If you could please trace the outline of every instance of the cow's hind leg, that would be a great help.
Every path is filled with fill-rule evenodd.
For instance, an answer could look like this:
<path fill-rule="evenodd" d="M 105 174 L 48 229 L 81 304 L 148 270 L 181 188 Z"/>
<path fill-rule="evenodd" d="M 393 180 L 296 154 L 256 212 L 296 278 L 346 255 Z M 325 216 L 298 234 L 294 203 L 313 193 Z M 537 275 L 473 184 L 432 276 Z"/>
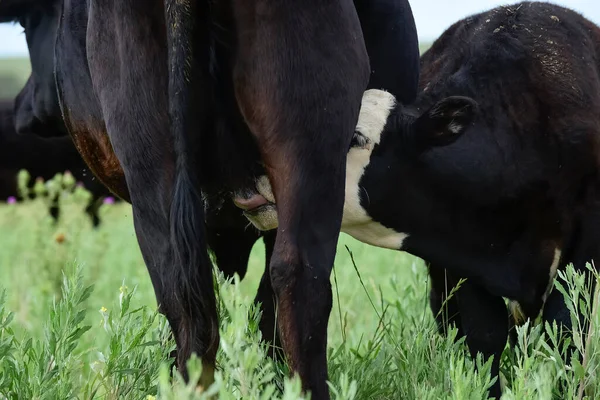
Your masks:
<path fill-rule="evenodd" d="M 271 281 L 270 265 L 276 238 L 276 230 L 265 232 L 263 238 L 265 245 L 266 263 L 265 270 L 260 282 L 255 300 L 256 303 L 260 303 L 262 316 L 259 325 L 262 335 L 263 341 L 270 345 L 271 349 L 268 354 L 276 360 L 280 360 L 282 355 L 281 350 L 281 342 L 277 331 L 276 320 L 276 304 L 277 300 L 274 293 Z"/>
<path fill-rule="evenodd" d="M 278 207 L 278 230 L 270 266 L 271 282 L 277 301 L 277 322 L 283 349 L 292 371 L 299 373 L 304 389 L 311 391 L 313 399 L 328 399 L 326 355 L 328 320 L 332 304 L 330 277 L 340 229 L 344 199 L 347 151 L 357 122 L 362 95 L 367 85 L 369 74 L 368 60 L 356 11 L 351 1 L 312 0 L 299 6 L 267 0 L 265 7 L 256 7 L 252 1 L 233 1 L 237 28 L 239 50 L 234 73 L 236 96 L 244 117 L 257 140 Z"/>
<path fill-rule="evenodd" d="M 300 375 L 305 390 L 310 390 L 313 399 L 329 399 L 326 362 L 327 327 L 332 301 L 330 278 L 341 221 L 344 196 L 345 157 L 356 121 L 360 96 L 357 92 L 355 104 L 346 104 L 353 115 L 344 118 L 347 122 L 346 126 L 307 129 L 294 126 L 283 126 L 277 129 L 281 137 L 274 143 L 267 147 L 269 156 L 265 160 L 277 201 L 279 225 L 269 270 L 271 284 L 277 300 L 277 326 L 284 352 L 292 370 Z M 261 290 L 268 290 L 268 283 L 264 280 Z M 263 305 L 268 306 L 267 295 Z M 286 117 L 281 117 L 280 121 L 288 121 Z M 325 131 L 330 133 L 321 135 Z"/>
<path fill-rule="evenodd" d="M 247 271 L 250 253 L 255 243 L 262 235 L 265 247 L 265 269 L 258 288 L 255 303 L 260 304 L 261 314 L 259 325 L 263 341 L 270 345 L 272 350 L 269 355 L 279 360 L 281 356 L 281 345 L 276 328 L 276 300 L 271 282 L 271 276 L 269 267 L 273 251 L 277 230 L 259 232 L 252 227 L 248 227 L 248 221 L 237 208 L 225 204 L 222 209 L 218 211 L 209 209 L 207 213 L 207 236 L 209 246 L 214 254 L 217 267 L 229 278 L 236 272 L 243 279 Z"/>
<path fill-rule="evenodd" d="M 494 296 L 481 287 L 467 280 L 462 284 L 457 296 L 460 309 L 460 320 L 469 350 L 472 356 L 481 353 L 485 359 L 494 356 L 491 371 L 492 378 L 496 377 L 496 381 L 490 390 L 490 396 L 499 399 L 501 395 L 501 390 L 499 374 L 499 368 L 501 355 L 506 345 L 508 334 L 508 317 L 506 305 L 502 297 Z"/>
<path fill-rule="evenodd" d="M 162 3 L 143 4 L 135 2 L 90 2 L 86 49 L 93 86 L 97 92 L 110 142 L 106 138 L 99 125 L 86 129 L 86 140 L 78 143 L 79 148 L 93 153 L 83 155 L 86 160 L 99 160 L 105 183 L 122 167 L 132 205 L 136 236 L 153 284 L 160 310 L 169 321 L 177 346 L 177 366 L 186 378 L 186 362 L 194 352 L 202 359 L 204 368 L 200 384 L 204 386 L 212 381 L 219 338 L 215 295 L 213 285 L 212 264 L 208 255 L 204 218 L 204 205 L 200 194 L 193 154 L 197 154 L 197 143 L 189 136 L 205 129 L 198 120 L 188 127 L 189 120 L 179 114 L 188 109 L 176 102 L 192 75 L 179 77 L 186 72 L 155 60 L 168 60 L 164 38 L 155 31 L 165 25 L 165 10 Z M 206 114 L 207 103 L 198 97 L 194 97 L 196 108 L 192 114 L 200 117 Z M 187 2 L 177 4 L 168 10 L 170 15 L 187 6 Z M 80 138 L 77 121 L 71 121 L 71 134 Z M 164 95 L 169 87 L 169 97 Z"/>
<path fill-rule="evenodd" d="M 144 155 L 137 151 L 137 146 L 121 142 L 118 153 L 121 159 L 128 160 L 123 163 L 132 203 L 135 230 L 142 254 L 151 278 L 159 308 L 169 321 L 177 346 L 176 365 L 187 380 L 186 362 L 193 352 L 202 358 L 204 369 L 201 385 L 211 384 L 219 338 L 215 295 L 213 286 L 212 265 L 208 256 L 205 239 L 200 236 L 186 236 L 190 246 L 190 259 L 186 260 L 174 255 L 174 240 L 171 235 L 170 197 L 172 178 L 159 163 L 143 160 Z M 185 230 L 186 221 L 179 221 L 181 228 Z M 197 253 L 193 263 L 191 257 L 196 251 Z M 202 236 L 203 227 L 197 233 Z M 133 165 L 127 161 L 133 161 Z"/>
<path fill-rule="evenodd" d="M 332 305 L 332 294 L 330 280 L 330 274 L 334 259 L 340 219 L 335 217 L 334 207 L 325 214 L 322 209 L 317 211 L 305 204 L 299 205 L 294 209 L 294 199 L 283 195 L 283 202 L 278 200 L 280 221 L 287 217 L 298 222 L 280 223 L 270 267 L 271 282 L 277 299 L 277 322 L 283 348 L 292 370 L 298 372 L 304 383 L 304 387 L 312 392 L 313 398 L 318 399 L 328 398 L 326 358 L 328 320 Z M 309 193 L 298 190 L 294 198 L 303 197 Z M 330 206 L 337 202 L 330 197 L 326 200 Z M 316 202 L 318 197 L 311 193 L 309 197 Z M 298 187 L 308 188 L 310 185 L 306 183 Z M 338 200 L 337 208 L 341 211 L 342 205 Z M 298 221 L 298 214 L 304 214 L 302 219 Z M 287 202 L 287 207 L 279 206 Z M 313 211 L 316 215 L 310 216 Z"/>

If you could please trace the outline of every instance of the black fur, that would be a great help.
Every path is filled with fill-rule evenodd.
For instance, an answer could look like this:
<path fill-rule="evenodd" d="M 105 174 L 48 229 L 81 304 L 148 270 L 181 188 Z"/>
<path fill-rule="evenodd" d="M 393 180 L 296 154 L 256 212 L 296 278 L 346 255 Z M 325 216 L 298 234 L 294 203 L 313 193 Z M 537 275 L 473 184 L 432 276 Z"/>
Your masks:
<path fill-rule="evenodd" d="M 416 101 L 409 107 L 399 106 L 393 114 L 380 143 L 375 149 L 361 184 L 368 196 L 360 200 L 371 216 L 392 229 L 409 234 L 401 248 L 429 262 L 432 280 L 431 304 L 437 316 L 448 291 L 460 278 L 467 278 L 467 284 L 448 302 L 447 320 L 439 319 L 441 331 L 445 331 L 447 322 L 457 322 L 472 351 L 494 356 L 492 374 L 497 377 L 500 357 L 508 336 L 507 311 L 502 302 L 503 297 L 518 301 L 526 317 L 534 318 L 542 311 L 544 320 L 557 322 L 568 329 L 571 323 L 560 292 L 553 290 L 543 306 L 556 249 L 561 251 L 558 269 L 572 263 L 581 271 L 587 262 L 600 259 L 597 228 L 598 200 L 598 156 L 600 149 L 600 29 L 577 13 L 549 3 L 525 2 L 501 7 L 461 20 L 448 29 L 421 58 L 421 90 Z M 497 380 L 490 395 L 500 397 L 500 384 Z M 462 129 L 449 129 L 456 122 Z"/>

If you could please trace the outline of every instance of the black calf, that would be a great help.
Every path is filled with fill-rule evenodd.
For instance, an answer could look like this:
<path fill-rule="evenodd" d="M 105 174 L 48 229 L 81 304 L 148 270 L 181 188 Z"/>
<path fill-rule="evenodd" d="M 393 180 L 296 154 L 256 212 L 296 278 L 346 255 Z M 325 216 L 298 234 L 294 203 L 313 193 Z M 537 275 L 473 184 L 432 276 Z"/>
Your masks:
<path fill-rule="evenodd" d="M 553 4 L 529 2 L 502 7 L 464 19 L 450 27 L 421 59 L 421 92 L 412 106 L 397 105 L 394 96 L 380 91 L 366 91 L 358 124 L 356 145 L 348 153 L 346 197 L 342 230 L 369 244 L 404 250 L 429 261 L 432 278 L 432 308 L 438 313 L 448 291 L 461 278 L 468 279 L 453 299 L 449 299 L 446 320 L 439 320 L 444 331 L 446 321 L 457 322 L 472 352 L 494 357 L 492 375 L 498 376 L 500 356 L 508 336 L 508 317 L 503 297 L 517 302 L 526 318 L 535 318 L 544 308 L 543 319 L 571 326 L 560 292 L 551 290 L 556 270 L 572 263 L 581 270 L 587 261 L 600 260 L 597 231 L 600 199 L 598 192 L 600 141 L 600 28 L 576 13 Z M 262 180 L 257 187 L 263 198 L 274 200 L 268 186 Z M 260 220 L 266 216 L 248 209 L 250 220 Z M 500 397 L 500 384 L 497 380 L 490 395 Z"/>

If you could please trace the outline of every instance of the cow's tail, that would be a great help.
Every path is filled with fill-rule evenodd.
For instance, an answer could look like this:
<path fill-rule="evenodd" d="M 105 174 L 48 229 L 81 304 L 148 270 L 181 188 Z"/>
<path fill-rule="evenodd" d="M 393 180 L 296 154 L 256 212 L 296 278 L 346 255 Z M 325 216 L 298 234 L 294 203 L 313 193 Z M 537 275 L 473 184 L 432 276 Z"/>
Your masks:
<path fill-rule="evenodd" d="M 202 28 L 199 18 L 198 0 L 165 0 L 165 9 L 167 32 L 169 79 L 168 95 L 169 99 L 169 111 L 176 163 L 174 188 L 170 212 L 170 238 L 174 256 L 173 275 L 171 293 L 183 313 L 178 320 L 175 334 L 178 348 L 178 366 L 185 371 L 185 361 L 194 351 L 209 364 L 213 364 L 219 339 L 216 305 L 212 273 L 212 264 L 208 255 L 204 220 L 204 203 L 199 190 L 197 173 L 199 162 L 195 158 L 197 154 L 193 135 L 199 135 L 201 130 L 201 120 L 196 116 L 203 107 L 197 88 L 200 80 L 203 76 L 196 67 L 195 62 L 199 55 L 194 53 L 198 51 L 198 45 L 193 42 L 197 29 Z"/>

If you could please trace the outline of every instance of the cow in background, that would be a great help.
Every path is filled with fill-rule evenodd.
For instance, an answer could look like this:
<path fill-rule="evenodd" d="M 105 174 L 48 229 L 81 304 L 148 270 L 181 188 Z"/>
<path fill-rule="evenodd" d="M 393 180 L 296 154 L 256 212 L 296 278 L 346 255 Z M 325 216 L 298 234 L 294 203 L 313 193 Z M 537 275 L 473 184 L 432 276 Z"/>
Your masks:
<path fill-rule="evenodd" d="M 14 100 L 0 100 L 0 199 L 17 198 L 19 195 L 18 191 L 17 176 L 18 172 L 23 169 L 27 170 L 33 178 L 51 179 L 58 173 L 71 172 L 76 180 L 82 183 L 92 196 L 90 203 L 86 209 L 92 220 L 93 225 L 97 227 L 100 222 L 98 215 L 98 207 L 103 198 L 111 196 L 110 191 L 103 186 L 90 172 L 77 151 L 70 137 L 66 136 L 61 137 L 45 138 L 30 134 L 19 135 L 16 131 L 14 117 Z M 59 216 L 60 211 L 57 206 L 51 206 L 49 212 L 56 220 Z M 48 136 L 59 136 L 52 133 Z"/>

